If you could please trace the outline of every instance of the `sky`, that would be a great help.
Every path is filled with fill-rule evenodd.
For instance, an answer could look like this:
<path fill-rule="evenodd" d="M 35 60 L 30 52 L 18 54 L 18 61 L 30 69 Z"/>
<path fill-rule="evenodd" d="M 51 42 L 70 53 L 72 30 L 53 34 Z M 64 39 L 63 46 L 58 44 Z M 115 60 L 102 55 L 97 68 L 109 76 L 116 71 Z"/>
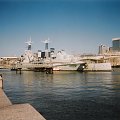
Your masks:
<path fill-rule="evenodd" d="M 112 45 L 112 38 L 116 37 L 120 37 L 120 0 L 0 0 L 0 56 L 18 56 L 22 55 L 27 48 L 27 44 L 25 42 L 31 38 L 33 42 L 32 47 L 32 52 L 37 52 L 38 49 L 44 51 L 45 47 L 43 41 L 49 38 L 50 39 L 49 48 L 53 47 L 57 50 L 63 49 L 69 53 L 77 53 L 81 54 L 86 53 L 93 53 L 98 54 L 98 46 L 102 44 L 111 47 Z"/>

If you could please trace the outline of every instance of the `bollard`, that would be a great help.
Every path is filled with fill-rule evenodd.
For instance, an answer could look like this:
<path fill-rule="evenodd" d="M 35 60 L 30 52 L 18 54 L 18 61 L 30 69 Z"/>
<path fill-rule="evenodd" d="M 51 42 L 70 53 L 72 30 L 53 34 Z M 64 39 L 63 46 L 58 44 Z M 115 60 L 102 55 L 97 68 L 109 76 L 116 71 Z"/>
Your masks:
<path fill-rule="evenodd" d="M 0 88 L 4 89 L 3 88 L 3 83 L 2 74 L 0 74 Z"/>

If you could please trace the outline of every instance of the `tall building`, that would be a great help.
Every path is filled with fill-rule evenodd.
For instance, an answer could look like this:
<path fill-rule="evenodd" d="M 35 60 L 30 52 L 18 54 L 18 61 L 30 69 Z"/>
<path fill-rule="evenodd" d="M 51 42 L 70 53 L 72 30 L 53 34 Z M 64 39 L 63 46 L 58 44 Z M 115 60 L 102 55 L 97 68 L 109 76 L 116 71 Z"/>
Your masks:
<path fill-rule="evenodd" d="M 109 52 L 109 47 L 108 47 L 104 45 L 100 45 L 99 48 L 99 53 L 97 53 L 101 55 L 105 54 Z"/>
<path fill-rule="evenodd" d="M 120 38 L 113 38 L 112 41 L 112 47 L 113 51 L 120 52 Z"/>

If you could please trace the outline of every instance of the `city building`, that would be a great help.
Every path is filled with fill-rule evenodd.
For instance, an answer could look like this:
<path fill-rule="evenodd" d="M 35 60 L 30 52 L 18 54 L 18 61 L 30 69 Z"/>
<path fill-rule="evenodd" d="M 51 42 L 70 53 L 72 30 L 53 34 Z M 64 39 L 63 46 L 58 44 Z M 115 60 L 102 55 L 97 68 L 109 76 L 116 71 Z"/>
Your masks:
<path fill-rule="evenodd" d="M 102 55 L 108 53 L 109 51 L 109 47 L 108 47 L 104 45 L 100 45 L 99 47 L 99 51 L 98 54 Z"/>
<path fill-rule="evenodd" d="M 113 52 L 120 52 L 120 38 L 113 38 L 112 41 L 112 48 Z"/>

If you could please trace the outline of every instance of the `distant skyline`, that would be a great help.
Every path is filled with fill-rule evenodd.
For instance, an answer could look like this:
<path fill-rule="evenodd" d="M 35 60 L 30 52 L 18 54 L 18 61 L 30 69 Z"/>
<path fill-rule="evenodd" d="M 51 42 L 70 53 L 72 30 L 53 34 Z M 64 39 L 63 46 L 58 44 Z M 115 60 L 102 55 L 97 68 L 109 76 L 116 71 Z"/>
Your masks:
<path fill-rule="evenodd" d="M 23 54 L 25 49 L 27 45 L 25 42 L 31 38 L 33 42 L 32 47 L 33 52 L 37 52 L 38 49 L 44 51 L 44 45 L 43 41 L 50 38 L 49 48 L 53 47 L 57 50 L 63 49 L 70 53 L 98 53 L 98 46 L 102 44 L 108 46 L 112 46 L 112 38 L 116 37 L 120 37 L 120 0 L 55 0 L 27 0 L 0 0 L 0 56 L 15 56 L 13 55 L 19 56 Z"/>

